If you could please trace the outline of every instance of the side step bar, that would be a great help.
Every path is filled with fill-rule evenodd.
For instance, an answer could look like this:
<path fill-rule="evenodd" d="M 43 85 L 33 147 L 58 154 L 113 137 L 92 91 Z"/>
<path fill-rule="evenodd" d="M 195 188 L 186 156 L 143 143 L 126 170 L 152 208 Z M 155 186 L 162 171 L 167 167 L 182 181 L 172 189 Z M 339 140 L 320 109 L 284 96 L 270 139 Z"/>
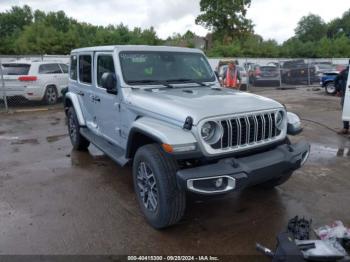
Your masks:
<path fill-rule="evenodd" d="M 125 158 L 125 150 L 113 144 L 112 144 L 99 136 L 95 134 L 87 128 L 80 128 L 80 133 L 88 140 L 93 144 L 99 149 L 102 151 L 113 160 L 121 166 L 125 166 L 129 161 L 129 159 Z"/>

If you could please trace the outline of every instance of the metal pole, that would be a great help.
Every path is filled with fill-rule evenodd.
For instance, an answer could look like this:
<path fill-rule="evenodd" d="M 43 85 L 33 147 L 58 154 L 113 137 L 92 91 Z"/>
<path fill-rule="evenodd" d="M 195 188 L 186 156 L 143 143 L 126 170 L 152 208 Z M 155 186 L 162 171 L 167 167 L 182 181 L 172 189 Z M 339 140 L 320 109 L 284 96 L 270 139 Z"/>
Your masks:
<path fill-rule="evenodd" d="M 281 62 L 282 61 L 278 60 L 278 65 L 279 79 L 279 83 L 280 89 L 282 87 L 282 83 L 281 68 Z"/>
<path fill-rule="evenodd" d="M 312 85 L 311 84 L 310 77 L 310 61 L 308 58 L 307 62 L 308 68 L 308 86 Z"/>
<path fill-rule="evenodd" d="M 8 112 L 8 108 L 7 99 L 5 88 L 5 83 L 3 75 L 2 65 L 1 58 L 0 61 L 0 71 L 1 81 L 2 85 L 1 83 L 3 94 L 3 99 L 5 107 L 5 111 Z"/>

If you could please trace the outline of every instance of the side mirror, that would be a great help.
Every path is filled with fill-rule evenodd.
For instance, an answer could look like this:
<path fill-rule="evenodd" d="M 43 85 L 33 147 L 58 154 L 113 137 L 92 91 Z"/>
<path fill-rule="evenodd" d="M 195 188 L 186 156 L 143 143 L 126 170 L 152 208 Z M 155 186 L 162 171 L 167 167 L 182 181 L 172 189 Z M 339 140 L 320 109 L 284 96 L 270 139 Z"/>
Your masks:
<path fill-rule="evenodd" d="M 292 135 L 296 135 L 302 132 L 303 128 L 301 126 L 301 121 L 299 117 L 295 114 L 290 112 L 287 112 L 287 134 Z"/>
<path fill-rule="evenodd" d="M 116 75 L 113 73 L 109 72 L 105 72 L 102 76 L 101 80 L 101 84 L 103 88 L 105 88 L 107 93 L 114 94 L 116 95 L 118 92 L 117 88 L 117 84 Z"/>

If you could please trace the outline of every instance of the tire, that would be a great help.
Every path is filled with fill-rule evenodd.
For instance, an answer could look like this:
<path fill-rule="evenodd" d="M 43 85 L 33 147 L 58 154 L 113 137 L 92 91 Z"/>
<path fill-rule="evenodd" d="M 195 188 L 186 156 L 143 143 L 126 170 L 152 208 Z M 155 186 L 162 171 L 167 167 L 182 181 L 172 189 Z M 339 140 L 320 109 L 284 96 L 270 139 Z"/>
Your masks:
<path fill-rule="evenodd" d="M 47 85 L 43 100 L 45 104 L 50 105 L 56 104 L 58 100 L 58 93 L 56 87 L 52 85 L 48 86 Z"/>
<path fill-rule="evenodd" d="M 89 148 L 90 143 L 87 139 L 80 134 L 80 128 L 75 111 L 73 107 L 68 108 L 67 117 L 67 123 L 69 136 L 74 150 L 83 151 L 87 150 L 88 146 Z"/>
<path fill-rule="evenodd" d="M 139 205 L 148 223 L 153 227 L 157 229 L 161 229 L 172 225 L 178 222 L 183 216 L 186 204 L 186 193 L 178 188 L 176 178 L 176 172 L 178 168 L 177 162 L 171 157 L 166 155 L 162 150 L 158 144 L 148 144 L 138 149 L 135 155 L 133 163 L 133 178 L 135 191 Z"/>
<path fill-rule="evenodd" d="M 293 173 L 293 171 L 291 171 L 287 173 L 289 174 L 285 174 L 281 177 L 275 178 L 273 179 L 258 185 L 260 187 L 266 189 L 272 189 L 276 187 L 277 186 L 281 185 L 289 180 L 289 179 Z"/>
<path fill-rule="evenodd" d="M 325 86 L 325 90 L 327 94 L 332 95 L 334 95 L 336 93 L 336 89 L 335 84 L 334 82 L 328 82 Z"/>

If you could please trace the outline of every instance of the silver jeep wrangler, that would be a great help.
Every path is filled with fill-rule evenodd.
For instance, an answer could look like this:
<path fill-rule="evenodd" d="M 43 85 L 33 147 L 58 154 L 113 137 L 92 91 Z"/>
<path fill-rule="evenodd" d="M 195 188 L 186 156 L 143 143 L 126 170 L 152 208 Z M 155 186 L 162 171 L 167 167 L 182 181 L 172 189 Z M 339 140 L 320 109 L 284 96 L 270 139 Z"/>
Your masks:
<path fill-rule="evenodd" d="M 68 130 L 73 147 L 77 150 L 86 150 L 91 142 L 121 166 L 131 163 L 135 190 L 139 204 L 148 222 L 155 228 L 163 228 L 178 222 L 184 215 L 187 191 L 197 194 L 214 195 L 232 192 L 259 184 L 270 189 L 287 181 L 294 171 L 302 166 L 308 157 L 310 149 L 309 144 L 302 142 L 291 144 L 286 134 L 295 134 L 301 131 L 300 120 L 295 114 L 287 112 L 284 106 L 273 100 L 263 97 L 221 87 L 204 54 L 200 50 L 184 48 L 152 46 L 103 46 L 77 49 L 71 52 L 69 85 L 64 102 L 68 123 Z"/>

